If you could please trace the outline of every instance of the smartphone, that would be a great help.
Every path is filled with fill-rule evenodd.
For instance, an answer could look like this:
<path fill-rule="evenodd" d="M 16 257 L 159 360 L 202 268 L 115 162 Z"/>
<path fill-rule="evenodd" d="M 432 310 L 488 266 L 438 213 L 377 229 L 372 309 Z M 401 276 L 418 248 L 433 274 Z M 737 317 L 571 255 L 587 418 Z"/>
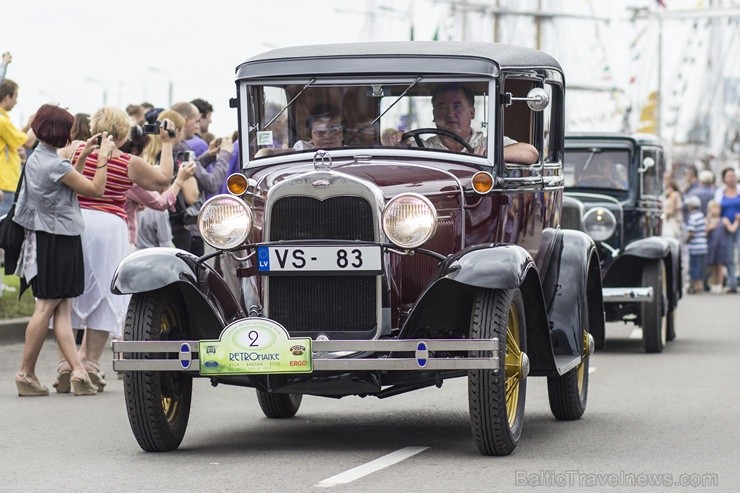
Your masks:
<path fill-rule="evenodd" d="M 100 135 L 98 135 L 96 139 L 96 143 L 99 147 L 101 145 L 102 141 L 102 134 Z"/>
<path fill-rule="evenodd" d="M 184 151 L 183 154 L 184 154 L 183 159 L 184 162 L 194 162 L 196 159 L 195 152 L 193 151 Z"/>

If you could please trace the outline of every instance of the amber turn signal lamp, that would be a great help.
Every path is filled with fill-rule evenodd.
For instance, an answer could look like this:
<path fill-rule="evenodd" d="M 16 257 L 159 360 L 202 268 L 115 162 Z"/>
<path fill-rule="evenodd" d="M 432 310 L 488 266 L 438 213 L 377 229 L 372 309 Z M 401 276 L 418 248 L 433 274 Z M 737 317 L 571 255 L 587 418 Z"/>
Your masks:
<path fill-rule="evenodd" d="M 493 187 L 493 178 L 491 174 L 483 171 L 479 171 L 473 176 L 472 181 L 472 185 L 475 191 L 480 194 L 485 194 L 489 192 Z"/>
<path fill-rule="evenodd" d="M 244 194 L 247 190 L 248 184 L 247 179 L 244 175 L 239 173 L 236 173 L 229 176 L 227 180 L 227 189 L 231 194 L 239 196 Z"/>

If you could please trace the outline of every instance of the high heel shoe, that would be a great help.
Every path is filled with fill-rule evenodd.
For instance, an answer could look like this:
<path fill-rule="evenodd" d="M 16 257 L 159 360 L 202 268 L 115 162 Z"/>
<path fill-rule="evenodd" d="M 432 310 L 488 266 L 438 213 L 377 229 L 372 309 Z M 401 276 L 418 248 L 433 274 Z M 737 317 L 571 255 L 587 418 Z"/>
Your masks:
<path fill-rule="evenodd" d="M 79 372 L 72 372 L 71 374 L 70 381 L 72 390 L 75 396 L 97 395 L 97 389 L 89 376 Z"/>
<path fill-rule="evenodd" d="M 49 391 L 47 387 L 42 385 L 27 374 L 18 372 L 15 377 L 15 381 L 18 391 L 18 395 L 22 397 L 27 396 L 49 396 Z"/>
<path fill-rule="evenodd" d="M 88 373 L 89 377 L 92 382 L 96 387 L 98 392 L 103 392 L 104 388 L 107 384 L 104 378 L 105 374 L 101 370 L 99 365 L 91 361 L 85 361 L 84 364 L 85 368 Z"/>
<path fill-rule="evenodd" d="M 61 362 L 58 366 L 57 372 L 57 377 L 53 385 L 57 393 L 69 393 L 71 389 L 70 378 L 71 373 L 71 369 L 67 362 Z"/>

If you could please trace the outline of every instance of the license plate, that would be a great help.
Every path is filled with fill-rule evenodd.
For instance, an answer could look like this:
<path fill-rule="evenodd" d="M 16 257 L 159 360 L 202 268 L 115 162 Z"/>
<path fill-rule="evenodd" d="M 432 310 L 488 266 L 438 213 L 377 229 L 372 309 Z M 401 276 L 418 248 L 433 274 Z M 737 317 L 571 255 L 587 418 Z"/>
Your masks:
<path fill-rule="evenodd" d="M 380 245 L 366 245 L 362 246 L 257 246 L 258 271 L 265 274 L 274 273 L 352 273 L 375 274 L 381 273 L 381 265 L 382 251 Z"/>

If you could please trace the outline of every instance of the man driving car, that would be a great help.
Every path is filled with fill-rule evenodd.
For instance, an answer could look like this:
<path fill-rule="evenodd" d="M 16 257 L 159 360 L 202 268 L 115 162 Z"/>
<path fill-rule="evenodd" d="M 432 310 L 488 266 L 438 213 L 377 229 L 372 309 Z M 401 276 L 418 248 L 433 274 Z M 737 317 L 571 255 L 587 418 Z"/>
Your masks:
<path fill-rule="evenodd" d="M 484 155 L 486 151 L 486 138 L 483 132 L 473 130 L 471 123 L 475 116 L 474 94 L 467 86 L 456 83 L 438 85 L 434 90 L 432 96 L 432 102 L 434 123 L 438 129 L 454 133 L 471 146 L 475 154 Z M 527 143 L 521 143 L 504 136 L 504 161 L 525 164 L 535 164 L 540 155 L 535 147 Z M 436 135 L 424 140 L 424 147 L 428 148 L 461 152 L 468 152 L 464 145 L 452 137 L 444 135 Z M 402 130 L 392 134 L 388 139 L 388 144 L 393 146 L 406 145 L 412 145 L 410 139 L 401 142 Z"/>

